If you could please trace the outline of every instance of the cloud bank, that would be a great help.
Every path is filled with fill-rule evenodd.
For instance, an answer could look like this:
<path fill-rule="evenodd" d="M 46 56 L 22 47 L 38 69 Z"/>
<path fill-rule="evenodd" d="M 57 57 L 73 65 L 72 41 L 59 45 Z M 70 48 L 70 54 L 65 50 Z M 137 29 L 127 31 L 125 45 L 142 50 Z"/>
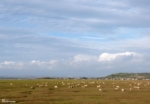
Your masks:
<path fill-rule="evenodd" d="M 148 71 L 150 64 L 149 60 L 146 58 L 147 57 L 134 52 L 125 52 L 123 53 L 103 53 L 99 55 L 99 57 L 97 56 L 82 54 L 75 55 L 74 57 L 64 60 L 55 60 L 45 61 L 33 60 L 29 62 L 23 63 L 25 62 L 13 62 L 5 61 L 0 63 L 0 70 L 23 70 L 21 71 L 30 70 L 35 70 L 35 68 L 38 73 L 39 69 L 41 71 L 50 71 L 48 72 L 55 71 L 53 72 L 61 71 L 67 73 L 68 71 L 68 73 L 72 72 L 77 71 L 82 73 L 83 76 L 83 72 L 92 72 L 92 71 L 94 72 L 89 75 L 91 76 L 95 76 L 102 75 L 100 72 L 104 72 L 105 73 L 104 75 L 107 75 L 106 72 L 110 73 L 113 72 L 134 72 L 142 72 L 144 67 L 145 71 Z M 84 76 L 89 76 L 85 74 Z M 72 75 L 75 76 L 79 76 L 77 75 Z M 53 76 L 52 74 L 49 75 Z M 68 75 L 70 74 L 65 74 Z M 132 71 L 131 69 L 132 67 Z M 95 73 L 96 72 L 98 73 Z"/>
<path fill-rule="evenodd" d="M 103 53 L 99 56 L 99 61 L 110 61 L 114 60 L 119 57 L 124 57 L 136 55 L 134 52 L 127 52 L 123 53 L 114 53 L 116 54 Z"/>

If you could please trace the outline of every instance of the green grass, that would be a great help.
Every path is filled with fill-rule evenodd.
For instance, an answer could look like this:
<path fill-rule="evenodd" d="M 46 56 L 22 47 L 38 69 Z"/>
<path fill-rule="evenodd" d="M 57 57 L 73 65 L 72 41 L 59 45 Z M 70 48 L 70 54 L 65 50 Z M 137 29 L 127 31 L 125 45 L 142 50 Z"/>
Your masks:
<path fill-rule="evenodd" d="M 135 81 L 125 81 L 97 80 L 71 80 L 45 79 L 38 79 L 34 80 L 0 80 L 0 99 L 6 99 L 9 101 L 16 101 L 17 104 L 150 104 L 150 85 L 146 84 L 150 81 L 143 81 L 139 80 Z M 114 90 L 113 83 L 116 87 L 116 85 L 120 86 L 120 88 L 122 88 L 126 89 L 126 92 L 121 92 L 121 90 L 115 91 Z M 137 83 L 141 83 L 140 87 L 142 88 L 140 90 L 132 88 L 137 85 Z M 97 87 L 95 86 L 100 85 L 101 85 L 102 92 L 99 92 Z M 44 85 L 47 83 L 47 86 L 38 87 L 37 84 Z M 89 87 L 84 88 L 80 87 L 86 84 Z M 68 88 L 68 86 L 75 86 L 74 88 Z M 54 87 L 56 84 L 58 87 L 56 90 Z M 131 91 L 128 89 L 130 88 L 134 89 Z M 62 85 L 62 82 L 66 83 L 64 84 L 66 85 Z M 95 82 L 94 84 L 90 84 L 91 82 Z M 76 86 L 79 82 L 80 86 Z M 31 87 L 35 87 L 35 89 L 31 89 Z M 14 85 L 10 85 L 11 82 Z M 128 85 L 132 83 L 132 86 Z M 70 83 L 70 85 L 67 84 Z M 105 84 L 102 83 L 104 82 Z"/>

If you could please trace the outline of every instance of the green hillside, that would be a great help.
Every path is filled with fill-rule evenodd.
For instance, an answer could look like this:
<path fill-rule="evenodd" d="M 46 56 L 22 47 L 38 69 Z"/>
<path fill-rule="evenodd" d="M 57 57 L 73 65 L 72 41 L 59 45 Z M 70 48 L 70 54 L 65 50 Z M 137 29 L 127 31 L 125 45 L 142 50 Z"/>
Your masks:
<path fill-rule="evenodd" d="M 105 77 L 107 78 L 130 78 L 143 79 L 150 79 L 150 73 L 115 73 L 117 74 L 112 74 Z"/>

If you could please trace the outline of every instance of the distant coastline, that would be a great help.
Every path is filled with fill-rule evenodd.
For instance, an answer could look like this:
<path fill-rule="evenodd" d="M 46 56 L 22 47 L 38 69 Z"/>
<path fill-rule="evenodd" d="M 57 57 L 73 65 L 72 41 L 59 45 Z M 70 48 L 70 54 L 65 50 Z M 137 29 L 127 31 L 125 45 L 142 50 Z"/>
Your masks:
<path fill-rule="evenodd" d="M 144 73 L 116 73 L 108 75 L 104 77 L 38 77 L 32 76 L 18 77 L 12 77 L 4 76 L 0 76 L 0 79 L 19 79 L 17 80 L 22 79 L 98 79 L 113 80 L 119 80 L 117 79 L 126 80 L 130 80 L 128 79 L 135 80 L 145 80 L 143 79 L 147 80 L 150 79 L 150 73 L 146 73 L 148 72 Z"/>

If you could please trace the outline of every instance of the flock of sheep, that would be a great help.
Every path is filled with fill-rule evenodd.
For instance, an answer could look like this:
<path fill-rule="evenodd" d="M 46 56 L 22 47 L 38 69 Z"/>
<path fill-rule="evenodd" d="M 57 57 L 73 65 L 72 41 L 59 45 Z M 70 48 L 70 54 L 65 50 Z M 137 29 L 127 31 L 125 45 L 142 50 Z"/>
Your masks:
<path fill-rule="evenodd" d="M 115 90 L 113 91 L 122 91 L 120 92 L 130 91 L 138 89 L 139 90 L 140 90 L 142 86 L 143 88 L 150 85 L 150 82 L 149 81 L 145 82 L 141 81 L 114 81 L 110 82 L 106 81 L 99 81 L 101 80 L 95 81 L 83 81 L 85 80 L 81 81 L 82 80 L 71 81 L 67 80 L 69 81 L 56 82 L 54 86 L 53 84 L 53 88 L 56 89 L 63 87 L 70 88 L 78 88 L 76 87 L 83 88 L 94 87 L 98 89 L 99 92 L 103 92 L 106 90 L 104 89 L 110 88 Z M 49 85 L 48 82 L 42 82 L 42 84 L 37 84 L 33 86 L 30 86 L 31 89 L 34 89 L 40 87 L 48 87 L 50 85 L 52 86 L 50 82 L 49 81 Z M 24 85 L 27 87 L 29 87 L 29 85 L 27 84 Z M 13 86 L 13 83 L 10 83 L 11 86 Z"/>
<path fill-rule="evenodd" d="M 136 90 L 136 89 L 140 90 L 142 85 L 144 87 L 145 86 L 149 86 L 150 84 L 150 82 L 145 82 L 145 83 L 141 81 L 137 82 L 132 81 L 134 82 L 129 82 L 129 83 L 126 81 L 118 82 L 114 83 L 116 82 L 111 83 L 111 85 L 109 84 L 108 86 L 107 82 L 101 81 L 103 82 L 98 81 L 94 81 L 88 82 L 87 83 L 83 81 L 79 82 L 67 83 L 62 82 L 62 85 L 65 86 L 66 84 L 69 85 L 68 88 L 76 88 L 74 87 L 88 88 L 88 86 L 91 86 L 92 84 L 97 86 L 94 86 L 98 88 L 98 91 L 103 92 L 103 89 L 107 88 L 106 89 L 108 88 L 106 87 L 111 87 L 115 90 L 113 91 L 119 91 L 119 90 L 123 92 L 128 91 L 126 90 L 131 91 L 134 89 Z M 124 87 L 120 85 L 123 85 L 119 83 L 123 83 L 127 85 L 125 86 L 128 88 L 122 88 Z M 56 86 L 55 84 L 54 88 L 58 88 L 57 84 Z"/>

